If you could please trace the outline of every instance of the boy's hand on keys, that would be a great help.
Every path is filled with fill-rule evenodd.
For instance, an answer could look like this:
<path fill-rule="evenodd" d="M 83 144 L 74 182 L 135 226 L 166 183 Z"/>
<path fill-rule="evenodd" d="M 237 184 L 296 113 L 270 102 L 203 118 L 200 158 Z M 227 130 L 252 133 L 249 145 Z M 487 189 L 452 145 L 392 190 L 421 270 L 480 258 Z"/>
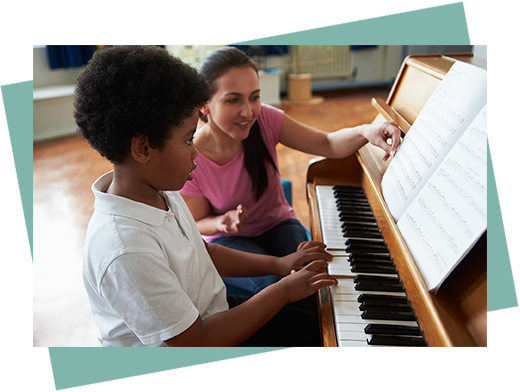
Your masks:
<path fill-rule="evenodd" d="M 317 260 L 332 261 L 333 256 L 326 251 L 326 245 L 317 241 L 306 241 L 299 244 L 297 251 L 286 256 L 277 259 L 277 274 L 281 276 L 289 275 L 293 270 L 297 271 L 301 269 L 310 262 Z"/>
<path fill-rule="evenodd" d="M 309 264 L 298 271 L 294 270 L 276 284 L 283 284 L 288 296 L 288 303 L 297 301 L 307 297 L 323 287 L 337 285 L 338 283 L 337 279 L 327 273 L 319 272 L 321 268 L 325 268 L 328 264 L 326 261 L 318 260 Z"/>

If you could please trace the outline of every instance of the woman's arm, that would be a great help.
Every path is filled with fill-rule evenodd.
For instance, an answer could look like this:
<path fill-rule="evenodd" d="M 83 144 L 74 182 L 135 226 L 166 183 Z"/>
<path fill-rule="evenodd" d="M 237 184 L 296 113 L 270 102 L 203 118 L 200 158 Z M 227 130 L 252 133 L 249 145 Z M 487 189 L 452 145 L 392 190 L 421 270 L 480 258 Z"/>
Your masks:
<path fill-rule="evenodd" d="M 203 320 L 199 317 L 187 330 L 175 337 L 164 342 L 170 346 L 236 346 L 254 333 L 277 313 L 285 304 L 305 298 L 323 287 L 337 284 L 337 280 L 326 273 L 319 273 L 319 269 L 326 267 L 326 261 L 315 261 L 301 270 L 296 272 L 269 286 L 243 303 L 229 310 L 214 314 Z"/>
<path fill-rule="evenodd" d="M 289 115 L 284 115 L 279 139 L 281 143 L 289 147 L 306 153 L 323 156 L 329 158 L 343 158 L 354 153 L 368 142 L 369 142 L 383 149 L 386 153 L 383 160 L 394 154 L 400 142 L 400 130 L 394 122 L 387 122 L 379 124 L 368 124 L 350 128 L 345 128 L 332 133 L 328 133 L 306 125 L 293 119 Z M 388 144 L 387 139 L 392 139 L 392 145 Z"/>

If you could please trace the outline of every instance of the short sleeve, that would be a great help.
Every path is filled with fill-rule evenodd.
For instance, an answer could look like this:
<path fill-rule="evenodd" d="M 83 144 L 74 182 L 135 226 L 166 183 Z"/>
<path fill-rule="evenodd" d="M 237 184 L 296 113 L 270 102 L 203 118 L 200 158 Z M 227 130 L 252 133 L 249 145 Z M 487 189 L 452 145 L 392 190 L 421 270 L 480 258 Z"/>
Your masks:
<path fill-rule="evenodd" d="M 258 119 L 259 124 L 263 132 L 264 141 L 270 149 L 276 146 L 279 142 L 279 137 L 284 116 L 284 112 L 282 110 L 269 105 L 262 104 L 262 107 L 260 115 Z"/>
<path fill-rule="evenodd" d="M 168 267 L 168 263 L 161 256 L 151 253 L 128 253 L 119 257 L 112 262 L 104 275 L 100 285 L 100 294 L 123 321 L 132 331 L 144 345 L 156 344 L 171 338 L 183 332 L 195 322 L 199 314 L 197 309 L 183 289 L 175 273 Z"/>

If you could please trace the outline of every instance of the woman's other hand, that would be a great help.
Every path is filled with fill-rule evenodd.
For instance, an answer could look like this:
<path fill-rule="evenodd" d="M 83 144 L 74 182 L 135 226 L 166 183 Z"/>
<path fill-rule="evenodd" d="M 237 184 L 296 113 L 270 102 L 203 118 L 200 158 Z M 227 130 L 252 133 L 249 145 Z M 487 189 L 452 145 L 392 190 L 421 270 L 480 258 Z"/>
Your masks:
<path fill-rule="evenodd" d="M 223 215 L 219 217 L 217 225 L 217 229 L 222 232 L 233 234 L 242 232 L 244 223 L 247 221 L 248 215 L 247 209 L 241 204 L 237 206 L 237 209 L 228 211 Z"/>

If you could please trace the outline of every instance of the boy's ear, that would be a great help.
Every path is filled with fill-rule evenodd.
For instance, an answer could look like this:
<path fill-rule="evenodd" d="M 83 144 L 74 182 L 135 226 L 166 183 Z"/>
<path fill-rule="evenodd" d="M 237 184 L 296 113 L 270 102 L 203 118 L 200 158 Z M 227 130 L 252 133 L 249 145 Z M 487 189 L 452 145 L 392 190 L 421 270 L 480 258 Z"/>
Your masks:
<path fill-rule="evenodd" d="M 131 154 L 134 159 L 139 163 L 145 163 L 149 161 L 151 148 L 147 136 L 140 135 L 132 138 L 131 141 Z"/>
<path fill-rule="evenodd" d="M 210 113 L 208 107 L 207 109 L 207 105 L 204 105 L 204 106 L 200 108 L 200 111 L 202 114 L 207 116 Z"/>

